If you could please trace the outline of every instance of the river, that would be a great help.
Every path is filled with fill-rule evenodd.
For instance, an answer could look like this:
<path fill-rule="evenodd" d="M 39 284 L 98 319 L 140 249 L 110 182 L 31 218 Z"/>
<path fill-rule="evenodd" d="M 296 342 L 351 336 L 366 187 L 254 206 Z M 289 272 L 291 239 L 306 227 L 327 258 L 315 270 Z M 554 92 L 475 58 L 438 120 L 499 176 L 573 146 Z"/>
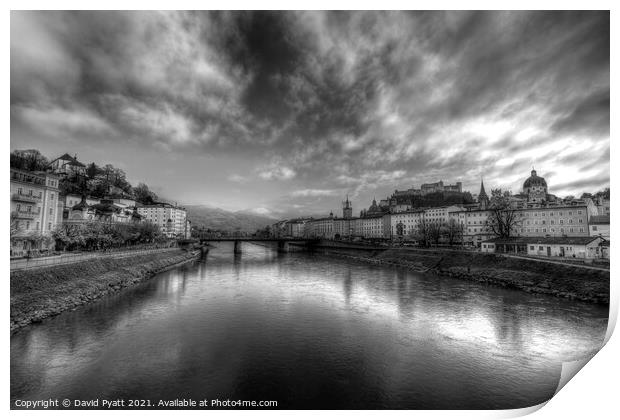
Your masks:
<path fill-rule="evenodd" d="M 563 361 L 579 359 L 601 347 L 606 330 L 608 311 L 606 307 L 413 272 L 397 268 L 368 265 L 331 256 L 296 253 L 281 254 L 257 245 L 243 244 L 243 254 L 235 256 L 229 243 L 212 250 L 205 260 L 164 272 L 138 287 L 26 328 L 11 337 L 11 400 L 67 399 L 147 399 L 154 405 L 161 399 L 277 400 L 279 409 L 315 408 L 474 409 L 527 407 L 550 399 L 557 386 Z"/>

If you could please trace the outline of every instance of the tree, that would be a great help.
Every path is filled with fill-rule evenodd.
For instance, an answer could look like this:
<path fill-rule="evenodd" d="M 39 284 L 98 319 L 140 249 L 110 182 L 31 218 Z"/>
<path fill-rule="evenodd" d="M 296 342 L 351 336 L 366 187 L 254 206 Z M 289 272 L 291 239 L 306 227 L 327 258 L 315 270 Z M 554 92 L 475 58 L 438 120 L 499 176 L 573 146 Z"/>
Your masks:
<path fill-rule="evenodd" d="M 417 222 L 417 228 L 414 232 L 413 236 L 418 242 L 421 246 L 425 247 L 429 246 L 430 242 L 430 223 L 426 221 L 426 220 L 422 218 Z"/>
<path fill-rule="evenodd" d="M 610 189 L 611 188 L 607 187 L 605 189 L 596 193 L 596 195 L 608 200 L 610 199 Z"/>
<path fill-rule="evenodd" d="M 487 230 L 491 233 L 502 238 L 509 238 L 515 234 L 522 223 L 522 219 L 516 209 L 511 206 L 509 197 L 504 194 L 501 189 L 492 189 L 489 207 L 490 213 L 487 222 Z"/>
<path fill-rule="evenodd" d="M 157 201 L 158 199 L 157 195 L 149 189 L 149 187 L 144 183 L 139 183 L 138 186 L 133 189 L 133 193 L 136 200 L 137 201 L 143 204 L 151 204 Z"/>
<path fill-rule="evenodd" d="M 10 153 L 10 164 L 11 168 L 29 171 L 45 171 L 49 166 L 49 160 L 36 149 L 30 149 L 26 150 L 17 150 Z"/>
<path fill-rule="evenodd" d="M 95 179 L 95 177 L 101 173 L 101 169 L 93 162 L 87 166 L 86 171 L 86 176 L 87 176 L 89 180 Z"/>
<path fill-rule="evenodd" d="M 444 231 L 443 226 L 441 223 L 437 222 L 430 222 L 432 223 L 428 223 L 428 227 L 427 232 L 428 232 L 429 242 L 434 243 L 437 247 Z"/>
<path fill-rule="evenodd" d="M 449 222 L 444 225 L 444 231 L 449 244 L 451 246 L 458 242 L 462 240 L 463 227 L 458 221 L 454 219 L 450 219 Z"/>

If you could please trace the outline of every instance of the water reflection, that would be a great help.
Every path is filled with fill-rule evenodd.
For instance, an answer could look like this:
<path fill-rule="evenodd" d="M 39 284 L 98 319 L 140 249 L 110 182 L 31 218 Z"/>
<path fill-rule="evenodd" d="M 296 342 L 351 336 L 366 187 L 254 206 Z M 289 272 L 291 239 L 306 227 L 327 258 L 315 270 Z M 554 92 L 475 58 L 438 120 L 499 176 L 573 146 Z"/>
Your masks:
<path fill-rule="evenodd" d="M 298 253 L 280 254 L 276 251 L 244 243 L 242 255 L 234 255 L 226 243 L 210 251 L 206 261 L 164 272 L 146 284 L 93 305 L 59 316 L 11 337 L 11 398 L 190 398 L 277 399 L 281 408 L 514 408 L 535 404 L 548 399 L 556 388 L 562 361 L 582 357 L 601 345 L 607 322 L 606 308 L 384 267 L 357 264 L 330 257 Z"/>

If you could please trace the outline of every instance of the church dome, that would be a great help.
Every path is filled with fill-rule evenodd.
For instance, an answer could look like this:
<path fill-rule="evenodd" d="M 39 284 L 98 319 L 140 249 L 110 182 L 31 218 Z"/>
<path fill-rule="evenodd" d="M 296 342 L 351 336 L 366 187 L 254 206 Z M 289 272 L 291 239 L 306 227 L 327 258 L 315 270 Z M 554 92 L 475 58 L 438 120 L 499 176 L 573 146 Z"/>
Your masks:
<path fill-rule="evenodd" d="M 532 187 L 541 186 L 546 188 L 547 186 L 545 179 L 541 177 L 537 176 L 537 174 L 535 170 L 531 170 L 531 175 L 524 183 L 522 188 L 527 189 Z"/>

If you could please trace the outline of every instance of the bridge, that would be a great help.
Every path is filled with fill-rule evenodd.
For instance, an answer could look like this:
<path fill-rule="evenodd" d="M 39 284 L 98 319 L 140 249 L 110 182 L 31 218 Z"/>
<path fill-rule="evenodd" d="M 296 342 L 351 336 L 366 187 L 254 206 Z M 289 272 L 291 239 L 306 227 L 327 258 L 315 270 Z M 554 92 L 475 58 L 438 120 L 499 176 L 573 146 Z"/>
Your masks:
<path fill-rule="evenodd" d="M 288 245 L 291 244 L 307 246 L 307 245 L 316 243 L 319 241 L 314 239 L 294 238 L 293 237 L 287 238 L 273 238 L 251 237 L 246 236 L 230 237 L 218 237 L 207 235 L 201 235 L 196 239 L 202 244 L 206 244 L 212 242 L 234 242 L 234 254 L 241 254 L 241 248 L 240 244 L 243 242 L 273 242 L 278 244 L 278 250 L 284 251 L 288 249 Z"/>

